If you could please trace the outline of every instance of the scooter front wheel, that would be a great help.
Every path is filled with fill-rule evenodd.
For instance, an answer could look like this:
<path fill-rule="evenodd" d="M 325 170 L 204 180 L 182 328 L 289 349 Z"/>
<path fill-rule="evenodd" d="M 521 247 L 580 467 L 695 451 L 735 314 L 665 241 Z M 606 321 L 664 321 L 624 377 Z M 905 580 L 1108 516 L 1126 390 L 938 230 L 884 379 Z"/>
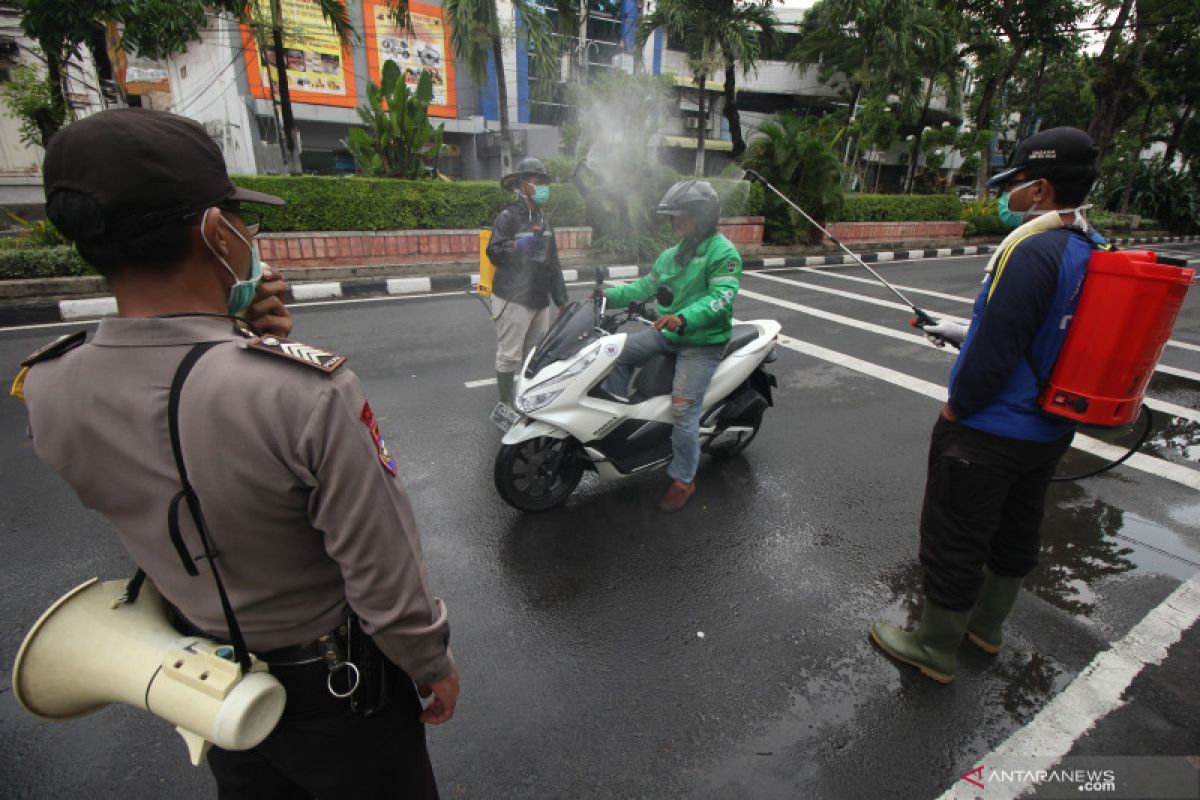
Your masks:
<path fill-rule="evenodd" d="M 574 440 L 540 437 L 509 445 L 502 445 L 495 462 L 494 477 L 496 488 L 503 499 L 517 509 L 531 512 L 547 510 L 563 503 L 575 489 L 581 479 L 584 467 L 576 456 Z"/>

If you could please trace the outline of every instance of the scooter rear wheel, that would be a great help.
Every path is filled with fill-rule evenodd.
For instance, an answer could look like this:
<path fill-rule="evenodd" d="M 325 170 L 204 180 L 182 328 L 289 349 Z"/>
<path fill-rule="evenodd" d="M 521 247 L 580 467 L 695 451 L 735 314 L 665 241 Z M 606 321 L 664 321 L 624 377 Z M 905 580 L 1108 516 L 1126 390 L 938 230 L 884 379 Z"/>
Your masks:
<path fill-rule="evenodd" d="M 510 445 L 502 445 L 495 462 L 494 477 L 496 488 L 503 499 L 518 510 L 534 512 L 547 510 L 563 503 L 575 489 L 581 479 L 584 467 L 575 454 L 574 440 L 541 437 Z"/>

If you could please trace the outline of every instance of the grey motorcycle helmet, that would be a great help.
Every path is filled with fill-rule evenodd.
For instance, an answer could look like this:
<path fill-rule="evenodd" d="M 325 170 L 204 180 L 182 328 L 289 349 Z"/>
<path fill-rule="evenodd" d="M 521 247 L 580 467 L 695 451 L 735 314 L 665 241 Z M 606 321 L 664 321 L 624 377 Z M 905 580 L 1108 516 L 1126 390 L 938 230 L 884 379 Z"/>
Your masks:
<path fill-rule="evenodd" d="M 546 183 L 552 182 L 552 177 L 542 160 L 531 156 L 523 159 L 518 163 L 516 170 L 512 173 L 503 177 L 500 182 L 502 188 L 514 191 L 518 189 L 523 179 L 533 176 L 543 177 Z"/>
<path fill-rule="evenodd" d="M 692 216 L 696 221 L 698 233 L 716 229 L 720 218 L 720 199 L 715 189 L 706 181 L 692 179 L 678 182 L 668 189 L 659 202 L 656 211 L 656 215 L 673 217 L 683 215 Z"/>

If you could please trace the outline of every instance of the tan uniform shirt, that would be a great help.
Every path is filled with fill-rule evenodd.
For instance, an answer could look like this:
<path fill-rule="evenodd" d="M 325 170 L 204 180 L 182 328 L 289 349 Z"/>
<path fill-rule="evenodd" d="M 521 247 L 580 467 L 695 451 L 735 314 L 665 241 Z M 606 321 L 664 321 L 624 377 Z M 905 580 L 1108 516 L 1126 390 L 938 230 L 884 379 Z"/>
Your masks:
<path fill-rule="evenodd" d="M 446 607 L 431 591 L 410 502 L 379 438 L 357 377 L 344 366 L 329 374 L 283 358 L 248 350 L 246 337 L 223 319 L 189 317 L 169 319 L 105 319 L 92 341 L 55 359 L 32 366 L 24 386 L 35 451 L 72 486 L 85 505 L 110 519 L 128 551 L 165 597 L 198 626 L 221 639 L 228 634 L 212 574 L 201 560 L 198 577 L 186 575 L 168 534 L 167 509 L 181 487 L 170 444 L 167 411 L 170 386 L 178 365 L 193 343 L 220 341 L 197 362 L 183 389 L 179 415 L 181 446 L 189 477 L 199 497 L 218 557 L 218 565 L 249 649 L 260 652 L 313 641 L 344 622 L 347 600 L 385 654 L 420 684 L 442 679 L 452 670 Z M 179 523 L 191 554 L 200 555 L 201 543 L 185 504 L 180 504 Z"/>

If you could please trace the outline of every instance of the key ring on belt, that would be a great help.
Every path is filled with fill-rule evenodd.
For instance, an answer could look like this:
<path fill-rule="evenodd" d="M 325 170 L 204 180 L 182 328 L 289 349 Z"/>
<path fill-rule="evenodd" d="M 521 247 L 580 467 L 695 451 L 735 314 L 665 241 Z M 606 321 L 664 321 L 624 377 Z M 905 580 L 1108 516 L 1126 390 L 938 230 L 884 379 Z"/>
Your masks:
<path fill-rule="evenodd" d="M 350 698 L 358 688 L 361 680 L 359 668 L 354 663 L 343 658 L 341 648 L 335 634 L 341 632 L 348 634 L 348 630 L 344 628 L 320 638 L 317 643 L 322 659 L 328 663 L 327 688 L 331 695 L 340 699 Z M 349 688 L 343 692 L 336 690 L 333 683 L 335 675 L 345 671 L 349 680 Z"/>

